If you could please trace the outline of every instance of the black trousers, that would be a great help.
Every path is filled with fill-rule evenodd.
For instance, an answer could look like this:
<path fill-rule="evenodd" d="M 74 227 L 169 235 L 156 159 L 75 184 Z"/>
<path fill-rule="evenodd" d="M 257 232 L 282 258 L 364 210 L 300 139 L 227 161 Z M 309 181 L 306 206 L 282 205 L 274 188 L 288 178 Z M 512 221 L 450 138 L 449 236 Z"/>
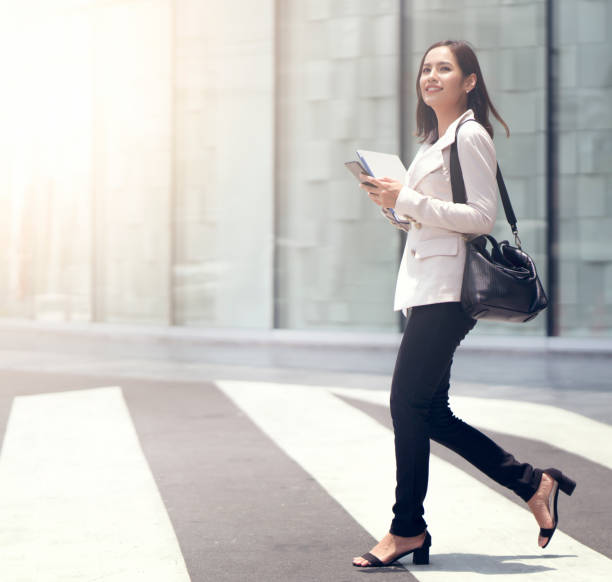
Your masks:
<path fill-rule="evenodd" d="M 390 407 L 394 430 L 397 480 L 390 533 L 406 537 L 418 535 L 426 529 L 423 503 L 427 492 L 430 445 L 430 438 L 456 452 L 495 481 L 509 488 L 526 501 L 537 491 L 543 471 L 518 461 L 489 438 L 453 415 L 450 409 L 448 396 L 452 360 L 455 350 L 477 321 L 466 314 L 458 301 L 411 307 L 397 357 L 391 388 Z"/>

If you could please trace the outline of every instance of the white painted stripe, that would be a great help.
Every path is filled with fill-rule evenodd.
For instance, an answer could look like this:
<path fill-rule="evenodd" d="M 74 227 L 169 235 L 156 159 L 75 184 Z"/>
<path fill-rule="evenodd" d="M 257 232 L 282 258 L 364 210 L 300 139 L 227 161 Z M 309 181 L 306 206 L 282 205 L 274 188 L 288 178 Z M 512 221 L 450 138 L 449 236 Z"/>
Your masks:
<path fill-rule="evenodd" d="M 537 545 L 538 526 L 527 508 L 515 504 L 443 460 L 432 456 L 430 464 L 430 483 L 425 515 L 433 538 L 431 565 L 414 567 L 409 556 L 403 560 L 419 580 L 430 582 L 448 582 L 450 573 L 461 573 L 460 582 L 507 580 L 507 574 L 520 574 L 521 581 L 542 580 L 557 582 L 573 582 L 587 578 L 591 582 L 607 582 L 612 574 L 612 561 L 557 530 L 553 541 L 554 549 L 541 550 Z M 330 390 L 320 390 L 314 387 L 253 382 L 217 381 L 217 385 L 267 434 L 308 472 L 375 538 L 383 537 L 390 524 L 395 469 L 392 432 L 360 411 L 334 397 Z M 371 548 L 355 548 L 355 556 Z M 564 504 L 566 497 L 560 503 L 561 525 Z M 353 556 L 346 556 L 348 567 Z"/>
<path fill-rule="evenodd" d="M 599 464 L 612 470 L 612 450 L 610 446 L 612 439 L 612 426 L 569 411 L 548 405 L 527 402 L 451 395 L 450 400 L 451 407 L 456 416 L 477 427 L 524 438 L 544 442 Z M 337 394 L 385 406 L 389 405 L 389 391 L 332 387 L 324 388 Z"/>
<path fill-rule="evenodd" d="M 13 402 L 0 457 L 0 579 L 27 582 L 83 582 L 103 580 L 107 582 L 186 582 L 190 580 L 173 528 L 140 445 L 120 388 L 104 388 L 16 397 Z"/>
<path fill-rule="evenodd" d="M 392 517 L 391 509 L 394 491 L 387 486 L 395 479 L 393 440 L 392 434 L 369 416 L 349 406 L 326 391 L 309 389 L 302 386 L 272 384 L 256 382 L 216 381 L 217 385 L 267 434 L 292 458 L 308 472 L 360 523 L 368 523 L 368 530 L 374 535 L 385 535 Z M 378 491 L 377 495 L 364 500 L 364 491 Z"/>

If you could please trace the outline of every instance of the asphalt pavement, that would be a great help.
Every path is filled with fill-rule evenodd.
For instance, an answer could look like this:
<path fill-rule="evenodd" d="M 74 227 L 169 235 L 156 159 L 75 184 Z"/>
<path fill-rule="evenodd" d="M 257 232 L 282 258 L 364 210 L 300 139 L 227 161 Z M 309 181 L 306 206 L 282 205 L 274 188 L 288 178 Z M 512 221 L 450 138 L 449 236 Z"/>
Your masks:
<path fill-rule="evenodd" d="M 10 582 L 84 581 L 311 581 L 338 582 L 361 580 L 367 575 L 398 575 L 407 580 L 495 580 L 518 574 L 521 580 L 595 581 L 612 579 L 612 508 L 606 496 L 612 488 L 612 453 L 607 451 L 612 433 L 610 358 L 607 354 L 578 353 L 526 355 L 517 352 L 457 350 L 452 376 L 451 403 L 456 413 L 488 434 L 518 458 L 543 468 L 557 466 L 579 483 L 573 496 L 559 496 L 559 527 L 548 549 L 537 547 L 537 524 L 519 497 L 492 482 L 452 452 L 433 443 L 426 514 L 433 541 L 430 566 L 413 566 L 409 558 L 385 569 L 356 569 L 351 558 L 369 550 L 388 529 L 394 484 L 392 428 L 388 405 L 392 351 L 380 352 L 380 371 L 360 371 L 349 349 L 331 365 L 316 367 L 318 348 L 296 350 L 282 365 L 269 366 L 237 356 L 233 364 L 206 357 L 179 359 L 154 353 L 121 354 L 63 349 L 33 350 L 22 346 L 0 350 L 0 508 L 4 516 L 0 530 L 0 580 Z"/>

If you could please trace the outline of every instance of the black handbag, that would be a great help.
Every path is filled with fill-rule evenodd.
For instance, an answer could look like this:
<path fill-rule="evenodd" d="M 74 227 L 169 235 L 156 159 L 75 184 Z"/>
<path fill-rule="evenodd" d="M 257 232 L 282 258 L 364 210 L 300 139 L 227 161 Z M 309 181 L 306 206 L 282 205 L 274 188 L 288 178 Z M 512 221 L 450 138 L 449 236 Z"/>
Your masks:
<path fill-rule="evenodd" d="M 466 240 L 466 258 L 461 291 L 461 304 L 466 313 L 475 319 L 515 322 L 526 322 L 536 317 L 548 304 L 548 299 L 538 276 L 534 262 L 530 256 L 522 250 L 514 213 L 500 169 L 497 163 L 497 181 L 507 221 L 510 225 L 517 246 L 511 246 L 507 240 L 499 242 L 491 235 L 480 235 L 470 240 Z M 457 134 L 459 127 L 468 121 L 479 121 L 470 119 L 458 125 L 454 142 L 451 147 L 450 160 L 451 182 L 454 203 L 467 203 L 465 187 L 457 150 Z M 487 250 L 487 241 L 491 246 L 491 250 Z"/>

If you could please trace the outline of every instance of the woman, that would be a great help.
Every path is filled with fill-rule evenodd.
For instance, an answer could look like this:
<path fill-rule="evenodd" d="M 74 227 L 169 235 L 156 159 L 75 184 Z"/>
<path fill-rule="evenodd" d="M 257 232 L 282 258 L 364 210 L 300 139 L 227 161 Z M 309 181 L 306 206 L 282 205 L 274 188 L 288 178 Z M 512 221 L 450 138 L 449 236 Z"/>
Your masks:
<path fill-rule="evenodd" d="M 401 310 L 408 319 L 399 350 L 391 386 L 390 407 L 394 429 L 397 480 L 390 531 L 369 552 L 353 559 L 353 565 L 361 567 L 385 566 L 412 552 L 414 563 L 428 564 L 431 539 L 422 513 L 427 488 L 430 439 L 449 447 L 497 482 L 511 489 L 527 503 L 540 527 L 538 543 L 542 548 L 547 546 L 557 526 L 557 498 L 559 489 L 570 495 L 576 484 L 556 469 L 542 470 L 518 461 L 486 436 L 454 416 L 448 405 L 448 396 L 451 364 L 457 346 L 477 322 L 462 310 L 460 296 L 465 254 L 465 235 L 471 237 L 492 232 L 497 212 L 496 156 L 488 114 L 489 108 L 510 134 L 507 126 L 490 102 L 476 56 L 466 42 L 442 41 L 428 48 L 421 62 L 417 83 L 417 135 L 423 137 L 423 142 L 407 172 L 404 184 L 388 178 L 366 178 L 377 187 L 362 185 L 373 202 L 385 209 L 392 208 L 405 222 L 408 233 L 396 287 L 394 310 Z M 453 204 L 450 176 L 450 146 L 455 140 L 455 131 L 460 124 L 457 147 L 466 190 L 467 204 Z M 550 510 L 551 498 L 554 502 L 553 515 Z"/>

